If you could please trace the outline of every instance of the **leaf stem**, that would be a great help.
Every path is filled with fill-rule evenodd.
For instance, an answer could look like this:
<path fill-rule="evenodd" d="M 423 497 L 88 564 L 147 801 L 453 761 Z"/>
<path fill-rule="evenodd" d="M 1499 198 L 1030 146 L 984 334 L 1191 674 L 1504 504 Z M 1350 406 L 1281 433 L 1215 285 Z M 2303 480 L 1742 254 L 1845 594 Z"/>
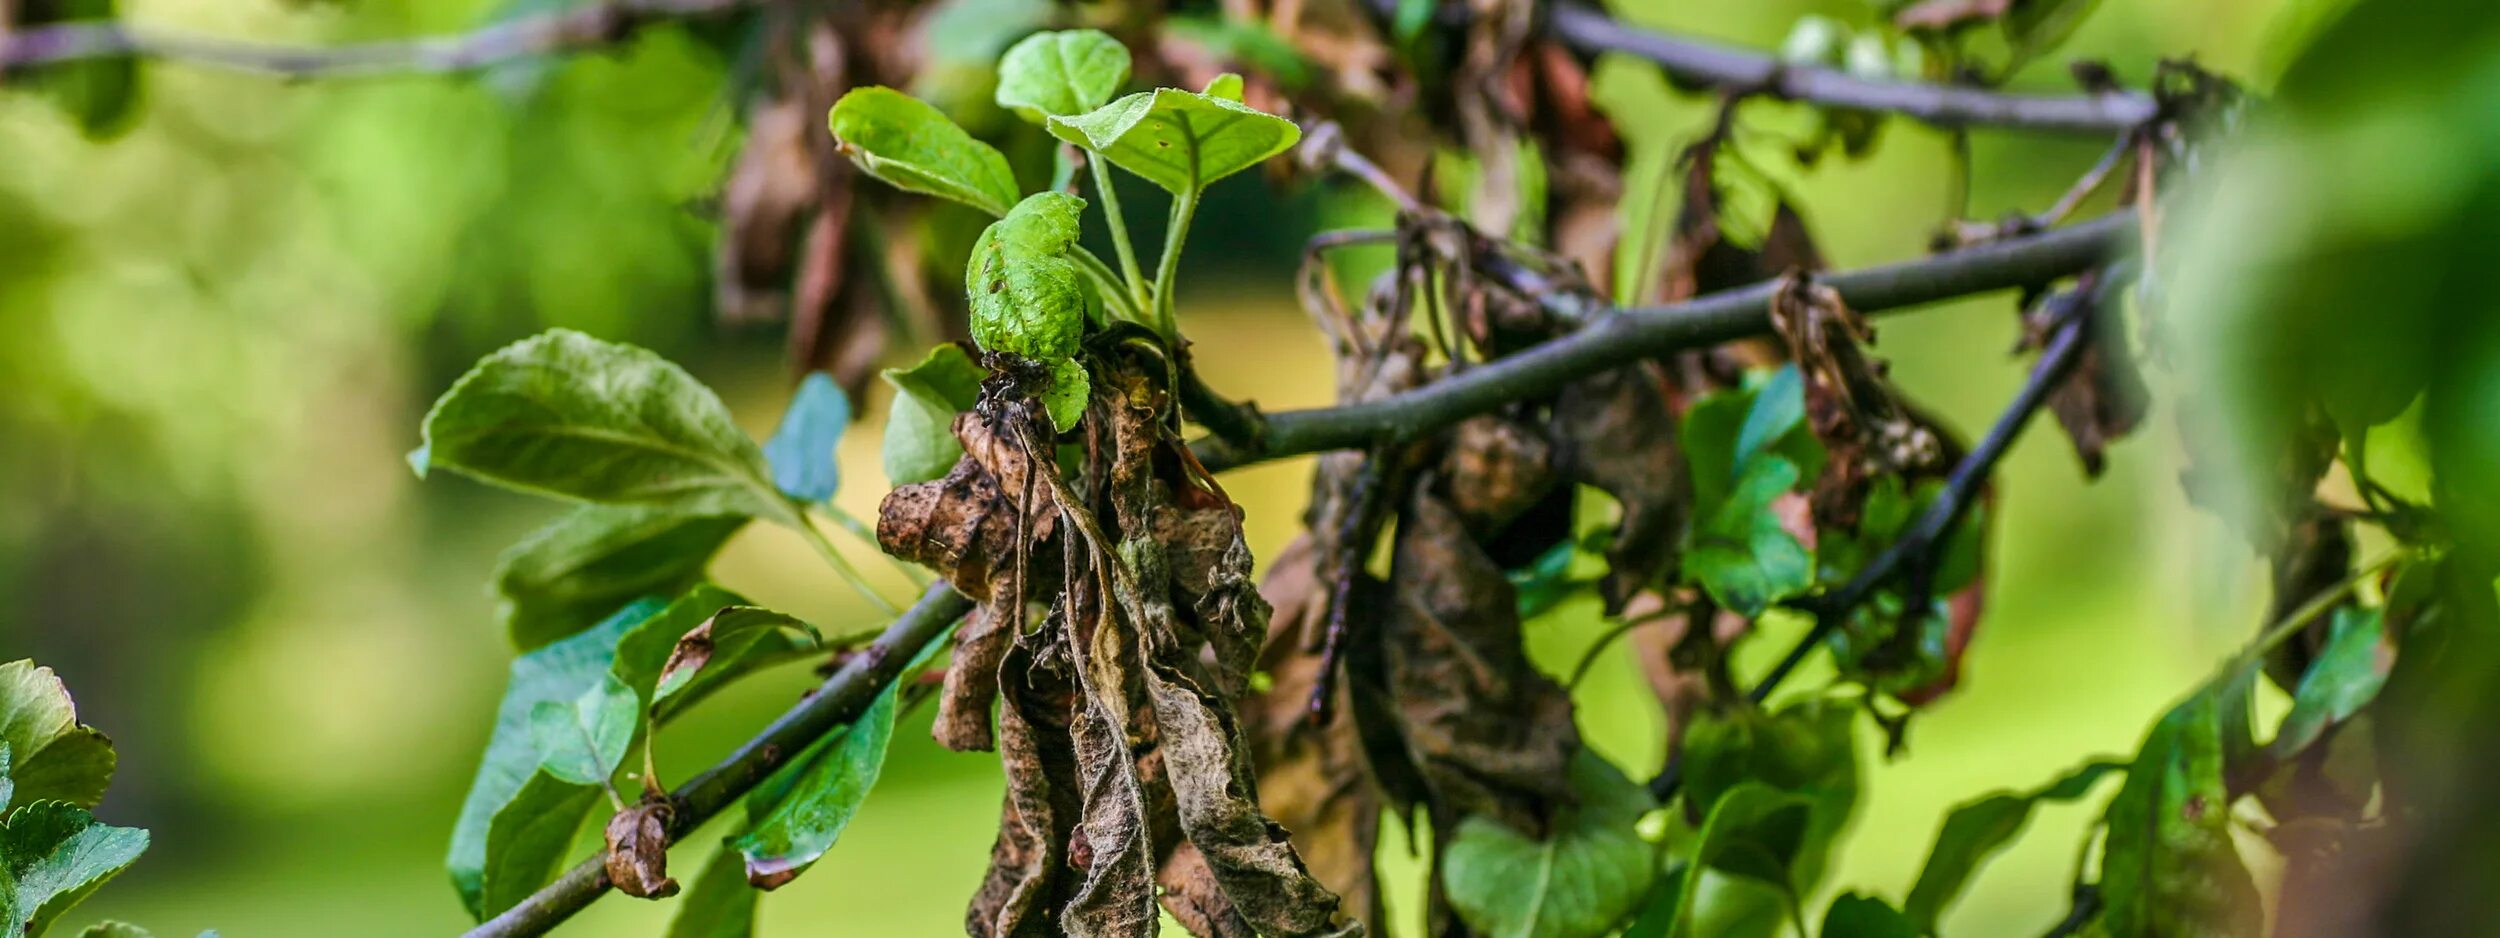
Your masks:
<path fill-rule="evenodd" d="M 1145 308 L 1132 300 L 1120 278 L 1104 261 L 1085 248 L 1078 246 L 1070 250 L 1069 255 L 1094 284 L 1108 311 L 1116 317 L 1141 324 L 1147 324 Z"/>
<path fill-rule="evenodd" d="M 1173 292 L 1179 258 L 1200 198 L 1200 191 L 1194 188 L 1175 197 L 1153 291 L 1157 327 L 1166 340 L 1178 340 Z"/>
<path fill-rule="evenodd" d="M 1151 302 L 1144 274 L 1137 257 L 1107 162 L 1090 152 L 1086 157 L 1114 244 L 1131 300 L 1141 310 Z"/>
<path fill-rule="evenodd" d="M 805 513 L 793 512 L 788 521 L 829 565 L 857 592 L 868 600 L 882 612 L 888 615 L 899 615 L 901 610 L 872 587 L 856 567 L 838 551 L 822 531 L 815 526 Z"/>

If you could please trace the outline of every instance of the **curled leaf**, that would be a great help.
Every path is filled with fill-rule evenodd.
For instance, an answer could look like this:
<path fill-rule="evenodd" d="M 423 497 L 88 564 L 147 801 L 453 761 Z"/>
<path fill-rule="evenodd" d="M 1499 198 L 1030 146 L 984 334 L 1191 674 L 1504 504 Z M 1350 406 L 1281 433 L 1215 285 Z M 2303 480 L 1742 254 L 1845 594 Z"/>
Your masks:
<path fill-rule="evenodd" d="M 604 864 L 609 882 L 624 894 L 638 898 L 655 899 L 673 896 L 679 891 L 679 884 L 667 875 L 668 824 L 674 810 L 667 800 L 651 800 L 619 811 L 609 821 L 604 830 L 606 849 Z"/>

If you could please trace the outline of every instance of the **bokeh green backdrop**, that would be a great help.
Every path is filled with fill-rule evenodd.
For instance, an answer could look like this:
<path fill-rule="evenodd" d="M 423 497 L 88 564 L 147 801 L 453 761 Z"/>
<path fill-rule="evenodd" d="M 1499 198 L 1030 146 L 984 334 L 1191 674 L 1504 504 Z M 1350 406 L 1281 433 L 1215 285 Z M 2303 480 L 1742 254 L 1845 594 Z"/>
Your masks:
<path fill-rule="evenodd" d="M 483 584 L 495 553 L 555 509 L 455 480 L 419 485 L 401 461 L 426 402 L 477 355 L 551 325 L 654 346 L 720 389 L 751 428 L 768 429 L 786 389 L 776 335 L 721 332 L 709 315 L 709 205 L 738 139 L 713 49 L 662 28 L 618 51 L 470 79 L 392 78 L 294 84 L 170 64 L 148 66 L 142 116 L 124 137 L 89 143 L 39 99 L 0 92 L 0 660 L 31 656 L 62 671 L 89 721 L 114 735 L 123 763 L 102 816 L 155 831 L 151 853 L 83 910 L 182 935 L 213 927 L 232 937 L 443 935 L 467 924 L 440 868 L 449 824 L 485 737 L 508 657 Z M 1832 880 L 1899 898 L 1914 876 L 1943 811 L 1992 788 L 2037 784 L 2089 754 L 2131 752 L 2144 725 L 2255 627 L 2263 590 L 2244 546 L 2179 494 L 2179 435 L 2166 394 L 2143 432 L 2115 448 L 2108 476 L 2086 486 L 2064 441 L 2044 426 L 2017 446 L 2000 479 L 1987 625 L 1972 650 L 1963 686 L 1917 722 L 1906 761 L 1867 760 L 1867 793 Z M 927 740 L 925 712 L 901 735 L 883 784 L 833 855 L 763 905 L 768 935 L 952 935 L 985 860 L 1000 787 L 994 759 L 946 753 Z M 1203 249 L 1185 266 L 1184 326 L 1208 349 L 1211 381 L 1272 408 L 1325 404 L 1329 365 L 1277 267 Z M 1899 123 L 1866 163 L 1830 161 L 1798 181 L 1810 220 L 1841 267 L 1912 257 L 1940 219 L 1950 186 L 1944 136 Z M 2290 0 L 2108 0 L 2059 57 L 2103 58 L 2140 83 L 2160 56 L 2178 54 L 2259 84 L 2278 63 Z M 2021 378 L 2009 301 L 2002 295 L 1884 321 L 1881 345 L 1903 387 L 1974 436 Z M 136 0 L 130 19 L 258 39 L 327 42 L 457 30 L 488 14 L 487 3 L 398 0 L 303 6 L 256 0 Z M 1947 926 L 1966 935 L 2038 930 L 2063 915 L 2077 838 L 2096 807 L 2060 806 L 1984 874 Z M 758 599 L 846 629 L 871 616 L 787 533 L 757 526 L 731 545 L 715 575 Z M 2048 204 L 2105 143 L 1979 133 L 1973 211 L 1981 217 Z M 1858 2 L 1633 3 L 1617 5 L 1632 20 L 1770 48 L 1802 13 L 1862 17 Z M 1581 691 L 1591 742 L 1640 773 L 1656 766 L 1659 727 L 1631 662 L 1614 653 Z M 800 668 L 741 689 L 683 723 L 661 755 L 672 778 L 717 758 L 812 681 Z M 1307 460 L 1231 476 L 1263 557 L 1294 533 Z M 1600 81 L 1639 105 L 1626 131 L 1681 140 L 1706 126 L 1705 103 L 1671 98 L 1642 67 L 1608 62 Z M 867 516 L 884 488 L 873 416 L 845 442 L 843 505 Z M 566 929 L 572 934 L 658 934 L 665 907 L 611 898 Z M 1572 607 L 1531 637 L 1542 660 L 1565 669 L 1598 630 L 1593 607 Z M 1323 216 L 1304 198 L 1256 226 L 1282 259 Z M 2040 63 L 2018 85 L 2062 91 L 2060 66 Z M 698 836 L 676 860 L 690 870 L 712 839 Z"/>

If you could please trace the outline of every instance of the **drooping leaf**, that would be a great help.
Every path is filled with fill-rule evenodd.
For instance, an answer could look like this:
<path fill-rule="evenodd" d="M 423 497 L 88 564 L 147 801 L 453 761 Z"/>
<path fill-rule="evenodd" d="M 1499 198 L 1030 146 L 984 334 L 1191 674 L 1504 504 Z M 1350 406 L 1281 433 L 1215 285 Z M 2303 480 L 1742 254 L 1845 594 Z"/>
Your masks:
<path fill-rule="evenodd" d="M 2336 609 L 2325 648 L 2305 672 L 2293 696 L 2292 708 L 2283 720 L 2270 747 L 2278 757 L 2289 758 L 2311 745 L 2333 725 L 2349 719 L 2376 698 L 2393 665 L 2393 650 L 2385 641 L 2381 609 L 2346 606 Z"/>
<path fill-rule="evenodd" d="M 1254 109 L 1232 98 L 1167 88 L 1132 94 L 1076 117 L 1051 117 L 1048 127 L 1055 136 L 1100 154 L 1104 158 L 1177 196 L 1200 192 L 1214 182 L 1251 167 L 1292 147 L 1300 138 L 1300 130 L 1292 121 Z"/>
<path fill-rule="evenodd" d="M 1633 829 L 1642 815 L 1654 807 L 1646 789 L 1585 748 L 1572 762 L 1572 779 L 1581 803 L 1563 811 L 1542 840 L 1531 838 L 1500 822 L 1477 815 L 1463 820 L 1442 861 L 1449 901 L 1471 928 L 1501 938 L 1558 938 L 1602 934 L 1629 916 L 1648 892 L 1656 873 L 1656 850 Z"/>
<path fill-rule="evenodd" d="M 1849 893 L 1835 898 L 1827 909 L 1817 938 L 1916 938 L 1931 931 L 1923 931 L 1902 912 L 1875 898 Z"/>
<path fill-rule="evenodd" d="M 1909 893 L 1902 910 L 1919 933 L 1934 933 L 1940 916 L 1955 901 L 1981 866 L 2023 829 L 2034 806 L 2042 802 L 2069 802 L 2087 795 L 2098 780 L 2112 771 L 2125 771 L 2125 764 L 2094 761 L 2043 788 L 2028 792 L 2000 792 L 1957 807 L 1946 818 L 1917 881 Z"/>
<path fill-rule="evenodd" d="M 997 149 L 974 138 L 935 107 L 888 87 L 864 87 L 851 90 L 836 102 L 829 115 L 830 128 L 843 150 L 863 171 L 898 188 L 960 202 L 996 216 L 1004 215 L 1017 200 L 1019 190 L 1007 160 Z"/>
<path fill-rule="evenodd" d="M 725 845 L 715 851 L 679 902 L 665 938 L 752 938 L 759 892 L 747 882 L 742 857 L 736 849 Z"/>
<path fill-rule="evenodd" d="M 970 410 L 977 402 L 984 372 L 958 344 L 946 343 L 934 347 L 921 361 L 907 369 L 887 369 L 881 374 L 895 389 L 884 434 L 883 463 L 890 482 L 897 487 L 944 477 L 963 456 L 963 448 L 950 429 L 955 415 Z"/>
<path fill-rule="evenodd" d="M 64 801 L 37 801 L 9 811 L 0 825 L 0 914 L 0 935 L 41 935 L 56 919 L 136 860 L 149 844 L 148 831 L 100 824 L 85 808 Z"/>
<path fill-rule="evenodd" d="M 1127 83 L 1131 66 L 1131 55 L 1124 45 L 1098 29 L 1037 32 L 1009 48 L 997 64 L 998 84 L 995 94 L 996 103 L 1032 123 L 1047 124 L 1048 117 L 1077 115 L 1102 107 Z"/>
<path fill-rule="evenodd" d="M 646 350 L 558 328 L 499 350 L 482 360 L 438 400 L 424 422 L 425 445 L 409 457 L 421 476 L 437 465 L 516 490 L 596 503 L 661 507 L 692 515 L 788 515 L 759 447 L 739 429 L 718 397 L 684 370 Z"/>
<path fill-rule="evenodd" d="M 818 647 L 822 642 L 814 626 L 787 614 L 752 606 L 732 606 L 723 608 L 678 639 L 658 675 L 651 699 L 654 706 L 669 700 L 695 683 L 699 676 L 719 676 L 746 668 L 764 659 L 777 660 Z"/>
<path fill-rule="evenodd" d="M 530 714 L 531 739 L 539 754 L 541 770 L 559 779 L 583 785 L 604 785 L 622 760 L 636 731 L 640 709 L 635 690 L 609 674 L 571 701 L 548 700 L 535 703 Z"/>
<path fill-rule="evenodd" d="M 495 575 L 501 617 L 514 648 L 526 651 L 579 632 L 641 596 L 678 594 L 701 579 L 704 568 L 727 540 L 749 520 L 744 516 L 694 516 L 663 508 L 589 505 L 577 507 L 503 553 Z"/>
<path fill-rule="evenodd" d="M 820 858 L 837 841 L 881 774 L 899 707 L 899 691 L 950 636 L 942 634 L 918 651 L 902 673 L 905 677 L 887 686 L 848 727 L 817 742 L 790 764 L 804 767 L 788 777 L 786 790 L 767 784 L 751 797 L 750 812 L 759 804 L 771 805 L 748 832 L 729 841 L 743 857 L 748 883 L 768 891 L 789 882 Z"/>
<path fill-rule="evenodd" d="M 800 502 L 817 503 L 828 502 L 839 488 L 839 468 L 834 451 L 850 424 L 853 414 L 851 402 L 831 376 L 823 372 L 811 372 L 803 379 L 773 436 L 765 442 L 763 451 L 778 489 Z"/>
<path fill-rule="evenodd" d="M 2116 935 L 2243 935 L 2255 933 L 2259 920 L 2258 894 L 2251 875 L 2239 858 L 2230 833 L 2230 794 L 2226 786 L 2221 703 L 2216 690 L 2229 683 L 2227 678 L 2200 690 L 2154 725 L 2105 816 L 2107 830 L 2099 884 L 2104 909 L 2099 923 L 2106 933 Z"/>
<path fill-rule="evenodd" d="M 474 908 L 480 921 L 513 907 L 553 880 L 566 861 L 579 830 L 602 796 L 598 787 L 565 781 L 537 768 L 495 809 L 480 830 Z M 456 882 L 462 870 L 454 869 Z"/>
<path fill-rule="evenodd" d="M 47 667 L 39 667 L 29 658 L 0 665 L 0 745 L 7 751 L 6 768 L 0 770 L 0 811 L 46 800 L 65 801 L 83 807 L 94 807 L 101 799 L 111 779 L 116 759 L 109 739 L 101 732 L 77 722 L 74 703 L 62 681 Z"/>

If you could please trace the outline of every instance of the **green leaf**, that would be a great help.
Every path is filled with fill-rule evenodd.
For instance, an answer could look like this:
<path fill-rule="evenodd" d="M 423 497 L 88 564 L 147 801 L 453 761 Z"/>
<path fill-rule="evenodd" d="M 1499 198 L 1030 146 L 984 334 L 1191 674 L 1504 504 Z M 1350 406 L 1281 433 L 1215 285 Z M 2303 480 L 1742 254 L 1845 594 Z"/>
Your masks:
<path fill-rule="evenodd" d="M 1086 318 L 1087 297 L 1085 277 L 1068 255 L 1078 236 L 1084 200 L 1058 191 L 1031 195 L 986 229 L 975 245 L 966 275 L 966 289 L 970 302 L 970 332 L 983 350 L 1007 352 L 1049 363 L 1073 357 L 1078 351 Z"/>
<path fill-rule="evenodd" d="M 773 436 L 764 445 L 763 451 L 778 489 L 793 499 L 810 504 L 831 501 L 839 486 L 839 468 L 834 450 L 851 423 L 853 412 L 850 400 L 828 374 L 813 371 L 805 377 Z"/>
<path fill-rule="evenodd" d="M 13 808 L 39 801 L 65 801 L 85 808 L 99 803 L 113 775 L 116 758 L 109 739 L 103 733 L 77 722 L 74 703 L 64 684 L 49 667 L 39 667 L 29 658 L 0 665 L 0 744 L 8 751 L 5 792 L 0 792 L 0 809 Z"/>
<path fill-rule="evenodd" d="M 637 729 L 641 707 L 634 690 L 610 674 L 572 701 L 542 701 L 533 706 L 530 718 L 532 740 L 539 753 L 541 770 L 559 779 L 584 785 L 604 785 L 621 763 Z"/>
<path fill-rule="evenodd" d="M 886 369 L 881 375 L 896 389 L 884 434 L 883 463 L 890 482 L 897 486 L 942 478 L 965 454 L 950 427 L 956 415 L 974 408 L 985 373 L 958 344 L 948 343 L 935 346 L 920 362 L 907 369 Z"/>
<path fill-rule="evenodd" d="M 2336 609 L 2330 627 L 2328 643 L 2301 678 L 2293 696 L 2293 703 L 2270 746 L 2278 758 L 2290 758 L 2314 743 L 2333 725 L 2350 719 L 2377 696 L 2393 666 L 2394 649 L 2385 641 L 2383 619 L 2380 609 L 2346 606 Z"/>
<path fill-rule="evenodd" d="M 714 852 L 681 900 L 666 933 L 666 938 L 751 938 L 760 893 L 747 882 L 742 857 L 738 851 L 725 845 Z"/>
<path fill-rule="evenodd" d="M 952 200 L 997 216 L 1005 214 L 1016 201 L 1019 190 L 1007 159 L 996 148 L 977 140 L 933 106 L 887 87 L 860 87 L 845 94 L 830 111 L 829 124 L 842 149 L 863 171 L 900 189 Z"/>
<path fill-rule="evenodd" d="M 2165 715 L 2151 731 L 2128 772 L 2127 782 L 2105 812 L 2107 830 L 2099 885 L 2104 907 L 2100 923 L 2105 933 L 2116 935 L 2235 935 L 2255 933 L 2258 922 L 2258 896 L 2252 878 L 2238 856 L 2230 832 L 2230 795 L 2226 787 L 2221 704 L 2216 689 L 2231 683 L 2227 677 L 2203 689 Z"/>
<path fill-rule="evenodd" d="M 1749 461 L 1723 503 L 1696 528 L 1685 562 L 1689 576 L 1704 586 L 1721 606 L 1749 617 L 1812 586 L 1815 574 L 1813 555 L 1783 527 L 1772 502 L 1798 484 L 1799 467 L 1782 456 L 1766 454 Z"/>
<path fill-rule="evenodd" d="M 116 921 L 105 921 L 90 927 L 81 933 L 81 938 L 152 938 L 152 933 L 138 926 Z"/>
<path fill-rule="evenodd" d="M 661 507 L 692 515 L 787 515 L 759 448 L 739 428 L 715 394 L 677 366 L 644 349 L 558 328 L 511 345 L 484 358 L 437 402 L 424 422 L 425 445 L 409 457 L 421 476 L 438 465 L 508 488 L 589 502 Z"/>
<path fill-rule="evenodd" d="M 533 771 L 489 817 L 480 837 L 482 865 L 476 876 L 480 893 L 472 904 L 480 921 L 514 907 L 551 881 L 563 867 L 585 820 L 601 801 L 600 788 L 557 779 L 542 769 Z"/>
<path fill-rule="evenodd" d="M 1705 877 L 1700 871 L 1714 869 L 1763 882 L 1793 896 L 1789 864 L 1803 847 L 1813 811 L 1811 798 L 1748 780 L 1729 789 L 1714 801 L 1694 846 L 1691 865 L 1683 876 L 1670 935 L 1688 934 L 1696 917 L 1698 889 Z"/>
<path fill-rule="evenodd" d="M 758 816 L 752 829 L 729 842 L 743 856 L 747 880 L 760 889 L 774 889 L 796 877 L 834 845 L 877 781 L 885 761 L 899 707 L 898 693 L 951 635 L 951 627 L 917 652 L 898 680 L 888 685 L 850 726 L 815 743 L 790 764 L 796 771 L 782 773 L 749 796 L 749 814 Z"/>
<path fill-rule="evenodd" d="M 0 739 L 0 811 L 5 811 L 14 797 L 15 784 L 12 772 L 12 753 L 9 743 L 4 739 Z"/>
<path fill-rule="evenodd" d="M 1522 568 L 1504 571 L 1514 590 L 1520 617 L 1526 619 L 1540 615 L 1574 596 L 1589 592 L 1591 581 L 1571 578 L 1572 565 L 1579 554 L 1579 543 L 1567 538 L 1559 541 Z"/>
<path fill-rule="evenodd" d="M 1080 420 L 1090 399 L 1090 376 L 1081 362 L 1073 359 L 1063 359 L 1051 365 L 1052 384 L 1039 398 L 1056 429 L 1062 432 L 1074 429 Z"/>
<path fill-rule="evenodd" d="M 1776 443 L 1804 424 L 1803 384 L 1800 369 L 1793 363 L 1776 370 L 1757 390 L 1754 399 L 1738 432 L 1733 453 L 1734 467 L 1746 466 L 1769 445 Z"/>
<path fill-rule="evenodd" d="M 2002 21 L 2009 44 L 2015 48 L 2019 57 L 2028 58 L 2052 51 L 2067 39 L 2098 4 L 2099 0 L 2016 0 Z"/>
<path fill-rule="evenodd" d="M 1803 798 L 1810 811 L 1800 841 L 1784 862 L 1792 879 L 1782 887 L 1805 895 L 1820 881 L 1830 847 L 1853 814 L 1859 789 L 1854 706 L 1843 701 L 1810 699 L 1769 714 L 1749 708 L 1697 714 L 1687 731 L 1683 748 L 1685 791 L 1691 805 L 1712 806 L 1744 784 L 1766 785 Z"/>
<path fill-rule="evenodd" d="M 1835 898 L 1827 909 L 1818 938 L 1918 938 L 1925 933 L 1905 915 L 1879 899 L 1848 893 Z"/>
<path fill-rule="evenodd" d="M 150 843 L 147 831 L 101 824 L 84 808 L 64 801 L 39 801 L 11 810 L 0 823 L 0 886 L 0 934 L 39 936 L 59 917 L 134 862 Z"/>
<path fill-rule="evenodd" d="M 651 595 L 674 595 L 698 582 L 712 557 L 749 519 L 744 516 L 692 516 L 661 508 L 592 505 L 577 507 L 506 551 L 499 560 L 494 582 L 501 597 L 500 614 L 512 645 L 523 652 L 582 631 L 635 599 Z"/>
<path fill-rule="evenodd" d="M 1131 55 L 1124 45 L 1100 30 L 1084 29 L 1035 33 L 1011 47 L 999 61 L 995 102 L 1033 124 L 1046 124 L 1049 117 L 1078 115 L 1103 106 L 1126 84 L 1131 68 Z"/>
<path fill-rule="evenodd" d="M 2069 802 L 2085 796 L 2100 778 L 2111 772 L 2124 772 L 2125 764 L 2093 761 L 2046 787 L 2030 792 L 1999 792 L 1955 808 L 1945 819 L 1925 865 L 1904 904 L 1904 911 L 1919 933 L 1934 933 L 1941 915 L 1955 901 L 1981 866 L 2022 831 L 2034 806 L 2042 802 Z"/>
<path fill-rule="evenodd" d="M 1300 138 L 1300 129 L 1292 122 L 1225 97 L 1167 88 L 1130 95 L 1077 117 L 1051 117 L 1048 128 L 1057 137 L 1096 152 L 1113 163 L 1178 196 L 1202 191 L 1206 186 L 1290 149 Z"/>
<path fill-rule="evenodd" d="M 1560 808 L 1545 839 L 1532 839 L 1494 819 L 1473 815 L 1463 820 L 1443 859 L 1445 881 L 1452 906 L 1474 930 L 1499 938 L 1559 938 L 1603 934 L 1628 918 L 1648 893 L 1656 873 L 1656 850 L 1634 830 L 1639 818 L 1655 806 L 1645 788 L 1585 748 L 1572 762 L 1572 784 L 1581 801 L 1576 808 Z"/>
<path fill-rule="evenodd" d="M 725 606 L 676 641 L 650 695 L 654 706 L 665 703 L 692 688 L 701 688 L 760 666 L 812 652 L 822 645 L 815 627 L 791 615 L 753 606 Z"/>

